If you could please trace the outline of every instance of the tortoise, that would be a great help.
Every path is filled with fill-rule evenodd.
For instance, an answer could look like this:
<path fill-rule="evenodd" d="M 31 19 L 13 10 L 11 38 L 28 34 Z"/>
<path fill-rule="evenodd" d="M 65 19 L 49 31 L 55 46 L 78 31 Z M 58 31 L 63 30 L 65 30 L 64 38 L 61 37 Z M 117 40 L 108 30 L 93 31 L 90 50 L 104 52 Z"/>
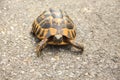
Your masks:
<path fill-rule="evenodd" d="M 50 8 L 49 10 L 45 11 L 42 12 L 34 21 L 32 25 L 32 29 L 31 33 L 35 35 L 34 36 L 41 40 L 38 44 L 36 48 L 37 56 L 39 57 L 41 52 L 45 47 L 47 44 L 54 45 L 71 45 L 80 50 L 81 54 L 82 53 L 84 49 L 83 45 L 76 42 L 75 43 L 76 33 L 75 25 L 74 23 L 71 19 L 67 14 L 66 12 L 61 10 L 62 9 L 54 9 Z"/>

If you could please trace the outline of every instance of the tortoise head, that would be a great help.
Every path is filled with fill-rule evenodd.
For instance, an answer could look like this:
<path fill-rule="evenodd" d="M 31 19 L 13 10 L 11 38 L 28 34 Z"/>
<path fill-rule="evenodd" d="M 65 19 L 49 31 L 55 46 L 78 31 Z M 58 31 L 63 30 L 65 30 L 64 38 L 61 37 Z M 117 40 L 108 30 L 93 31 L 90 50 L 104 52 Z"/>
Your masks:
<path fill-rule="evenodd" d="M 56 43 L 61 43 L 63 40 L 63 35 L 59 34 L 57 34 L 53 37 L 53 41 Z"/>

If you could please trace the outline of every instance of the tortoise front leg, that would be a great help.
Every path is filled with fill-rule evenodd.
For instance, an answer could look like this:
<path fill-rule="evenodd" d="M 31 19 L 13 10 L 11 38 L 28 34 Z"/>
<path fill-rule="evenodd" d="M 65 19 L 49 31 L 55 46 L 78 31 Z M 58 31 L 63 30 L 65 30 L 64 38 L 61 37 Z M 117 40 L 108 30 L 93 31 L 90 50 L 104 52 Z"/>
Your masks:
<path fill-rule="evenodd" d="M 69 41 L 71 45 L 80 50 L 81 54 L 84 50 L 84 48 L 83 44 L 78 43 L 73 41 Z"/>
<path fill-rule="evenodd" d="M 40 54 L 43 48 L 45 48 L 45 47 L 47 44 L 48 39 L 43 39 L 43 40 L 39 42 L 36 48 L 37 57 L 38 57 L 42 54 Z"/>

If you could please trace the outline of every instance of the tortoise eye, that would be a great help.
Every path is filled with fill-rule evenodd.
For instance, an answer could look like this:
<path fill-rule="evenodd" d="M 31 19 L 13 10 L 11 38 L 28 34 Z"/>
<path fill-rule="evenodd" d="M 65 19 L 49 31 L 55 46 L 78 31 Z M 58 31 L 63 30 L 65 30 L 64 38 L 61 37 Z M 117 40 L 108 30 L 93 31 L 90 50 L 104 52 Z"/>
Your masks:
<path fill-rule="evenodd" d="M 50 23 L 46 22 L 44 23 L 42 23 L 41 26 L 43 28 L 49 28 L 50 27 Z"/>

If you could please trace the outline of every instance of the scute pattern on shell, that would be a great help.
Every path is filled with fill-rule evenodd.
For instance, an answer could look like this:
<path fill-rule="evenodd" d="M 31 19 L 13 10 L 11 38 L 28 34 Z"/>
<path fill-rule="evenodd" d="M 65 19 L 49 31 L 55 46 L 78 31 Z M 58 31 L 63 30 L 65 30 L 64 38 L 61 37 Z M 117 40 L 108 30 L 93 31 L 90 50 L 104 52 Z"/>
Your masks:
<path fill-rule="evenodd" d="M 48 36 L 47 35 L 51 34 L 49 35 L 53 36 L 57 34 L 61 34 L 71 40 L 74 40 L 76 36 L 75 26 L 73 22 L 70 18 L 66 13 L 66 12 L 63 11 L 59 9 L 55 10 L 57 9 L 50 9 L 47 11 L 45 11 L 37 17 L 33 23 L 32 27 L 32 31 L 39 39 L 43 39 Z M 65 44 L 67 44 L 63 41 L 64 42 L 60 43 L 60 45 Z M 55 44 L 53 41 L 52 44 Z"/>

